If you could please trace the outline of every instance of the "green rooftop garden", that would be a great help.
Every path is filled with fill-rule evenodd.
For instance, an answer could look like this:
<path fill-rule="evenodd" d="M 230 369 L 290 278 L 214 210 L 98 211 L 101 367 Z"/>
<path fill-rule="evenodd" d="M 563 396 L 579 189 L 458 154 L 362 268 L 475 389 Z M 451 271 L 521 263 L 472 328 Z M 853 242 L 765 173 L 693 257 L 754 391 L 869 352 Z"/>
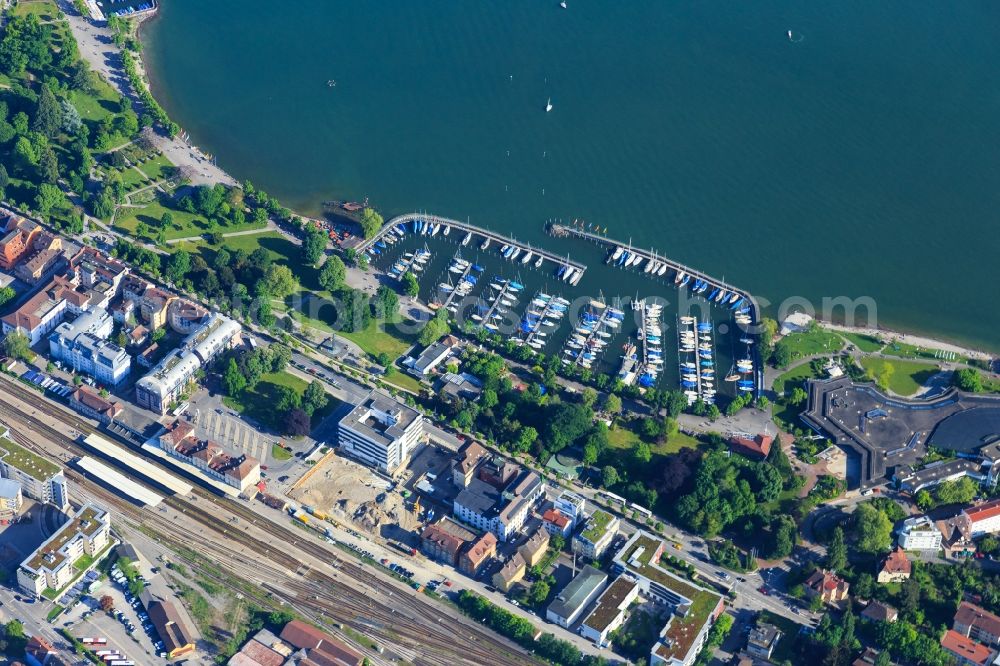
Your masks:
<path fill-rule="evenodd" d="M 58 473 L 60 469 L 57 465 L 35 454 L 5 438 L 0 438 L 0 457 L 5 463 L 38 479 L 45 480 Z"/>
<path fill-rule="evenodd" d="M 605 533 L 613 517 L 605 511 L 597 510 L 589 518 L 586 529 L 581 533 L 581 537 L 595 544 Z"/>

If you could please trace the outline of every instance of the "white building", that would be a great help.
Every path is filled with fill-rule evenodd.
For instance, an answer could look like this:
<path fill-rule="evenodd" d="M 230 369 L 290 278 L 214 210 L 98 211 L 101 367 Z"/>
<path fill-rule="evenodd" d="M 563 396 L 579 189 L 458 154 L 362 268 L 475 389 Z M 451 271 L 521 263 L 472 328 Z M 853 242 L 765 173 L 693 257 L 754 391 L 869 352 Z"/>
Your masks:
<path fill-rule="evenodd" d="M 72 518 L 65 523 L 34 552 L 22 562 L 17 572 L 18 585 L 26 593 L 39 597 L 47 590 L 62 591 L 81 573 L 74 565 L 84 556 L 94 558 L 106 551 L 110 541 L 110 520 L 108 512 L 91 504 L 85 504 Z"/>
<path fill-rule="evenodd" d="M 939 550 L 942 546 L 942 534 L 933 521 L 927 515 L 905 519 L 898 533 L 898 545 L 904 550 Z"/>
<path fill-rule="evenodd" d="M 596 510 L 588 519 L 584 529 L 574 537 L 571 547 L 573 552 L 595 560 L 600 559 L 617 535 L 620 522 L 618 518 L 603 510 Z"/>
<path fill-rule="evenodd" d="M 131 359 L 123 348 L 107 341 L 107 337 L 111 334 L 115 322 L 105 309 L 94 309 L 81 314 L 73 321 L 59 324 L 49 338 L 50 353 L 53 358 L 64 362 L 76 372 L 89 375 L 106 385 L 117 385 L 129 376 L 131 365 Z"/>
<path fill-rule="evenodd" d="M 618 576 L 604 591 L 598 599 L 594 608 L 584 620 L 580 628 L 580 634 L 602 646 L 607 644 L 610 634 L 624 623 L 627 609 L 638 596 L 639 592 L 639 586 L 635 581 L 626 576 Z"/>
<path fill-rule="evenodd" d="M 70 506 L 66 479 L 59 466 L 27 450 L 13 442 L 9 431 L 0 431 L 0 478 L 11 479 L 19 484 L 24 495 L 39 502 L 51 504 L 64 511 Z"/>
<path fill-rule="evenodd" d="M 242 330 L 241 326 L 233 320 L 218 313 L 212 313 L 205 323 L 188 336 L 180 347 L 172 351 L 145 376 L 136 383 L 136 402 L 140 406 L 162 414 L 167 412 L 171 404 L 181 392 L 197 371 L 206 365 L 222 351 L 231 348 L 238 340 Z"/>
<path fill-rule="evenodd" d="M 569 491 L 563 491 L 554 502 L 554 508 L 558 510 L 564 515 L 570 518 L 572 522 L 571 532 L 585 519 L 586 507 L 586 502 L 585 498 L 577 493 Z"/>
<path fill-rule="evenodd" d="M 972 507 L 968 507 L 962 511 L 959 517 L 968 527 L 968 531 L 974 539 L 985 535 L 1000 532 L 1000 500 L 993 500 Z"/>
<path fill-rule="evenodd" d="M 565 628 L 570 628 L 590 605 L 604 590 L 607 585 L 608 574 L 587 564 L 556 596 L 546 610 L 546 619 Z"/>
<path fill-rule="evenodd" d="M 456 518 L 481 530 L 494 532 L 500 541 L 512 541 L 520 532 L 532 507 L 544 492 L 544 484 L 538 474 L 529 470 L 523 470 L 514 464 L 506 463 L 492 468 L 504 471 L 499 478 L 482 473 L 485 466 L 481 468 L 481 476 L 473 479 L 453 500 L 453 512 Z M 512 467 L 514 473 L 507 473 Z M 483 479 L 491 479 L 492 483 Z"/>
<path fill-rule="evenodd" d="M 394 474 L 408 459 L 423 433 L 423 417 L 421 413 L 398 401 L 387 393 L 374 389 L 368 396 L 340 421 L 338 428 L 338 442 L 342 452 L 388 474 Z"/>

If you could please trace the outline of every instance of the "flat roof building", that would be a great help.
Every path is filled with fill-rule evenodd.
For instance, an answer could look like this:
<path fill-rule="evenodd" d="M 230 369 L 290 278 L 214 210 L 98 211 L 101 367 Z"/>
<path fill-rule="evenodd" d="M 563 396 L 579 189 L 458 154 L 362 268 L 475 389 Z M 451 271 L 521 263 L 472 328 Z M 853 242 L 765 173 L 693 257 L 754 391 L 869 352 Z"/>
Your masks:
<path fill-rule="evenodd" d="M 110 518 L 107 511 L 89 503 L 82 506 L 80 510 L 54 533 L 33 553 L 22 562 L 17 572 L 18 585 L 26 593 L 39 596 L 48 589 L 59 592 L 69 585 L 80 573 L 74 565 L 84 556 L 97 559 L 110 544 Z"/>
<path fill-rule="evenodd" d="M 942 545 L 942 533 L 928 516 L 918 516 L 905 519 L 898 533 L 897 544 L 905 550 L 930 550 L 935 551 L 940 549 Z"/>
<path fill-rule="evenodd" d="M 23 495 L 40 502 L 52 504 L 65 512 L 69 506 L 69 497 L 66 479 L 60 467 L 48 460 L 39 456 L 15 443 L 9 431 L 0 430 L 0 478 L 10 479 L 19 483 Z"/>
<path fill-rule="evenodd" d="M 602 557 L 617 535 L 620 522 L 618 518 L 603 510 L 597 509 L 588 519 L 583 530 L 575 536 L 572 545 L 573 552 L 595 560 Z"/>
<path fill-rule="evenodd" d="M 650 657 L 651 666 L 666 664 L 670 666 L 690 666 L 703 646 L 710 627 L 723 610 L 723 599 L 721 595 L 682 579 L 660 565 L 666 542 L 644 531 L 637 531 L 616 555 L 613 562 L 613 572 L 620 574 L 626 573 L 635 578 L 643 594 L 658 603 L 664 604 L 672 613 L 651 650 Z"/>
<path fill-rule="evenodd" d="M 531 507 L 544 492 L 544 484 L 538 474 L 529 470 L 524 470 L 510 463 L 497 465 L 481 465 L 477 476 L 453 500 L 454 515 L 461 520 L 481 530 L 494 532 L 501 541 L 507 542 L 514 539 L 524 524 Z"/>
<path fill-rule="evenodd" d="M 752 629 L 748 637 L 746 650 L 749 655 L 763 659 L 770 659 L 773 652 L 782 635 L 781 631 L 772 624 L 764 623 L 760 623 Z"/>
<path fill-rule="evenodd" d="M 585 565 L 581 570 L 556 596 L 546 610 L 546 619 L 568 629 L 580 618 L 584 611 L 601 593 L 607 585 L 608 575 L 604 572 L 590 565 Z"/>
<path fill-rule="evenodd" d="M 346 454 L 387 474 L 393 475 L 407 462 L 423 433 L 423 417 L 420 412 L 398 401 L 386 392 L 377 389 L 370 392 L 368 396 L 340 421 L 338 428 L 338 441 L 340 449 Z"/>
<path fill-rule="evenodd" d="M 65 362 L 73 371 L 93 377 L 102 384 L 116 386 L 128 377 L 131 367 L 131 359 L 124 349 L 113 343 L 107 341 L 107 337 L 112 333 L 114 325 L 112 317 L 102 308 L 96 308 L 80 314 L 73 322 L 64 322 L 58 325 L 49 338 L 50 353 L 53 358 Z"/>
<path fill-rule="evenodd" d="M 10 520 L 18 514 L 23 504 L 23 498 L 20 484 L 11 479 L 0 479 L 0 520 Z"/>
<path fill-rule="evenodd" d="M 603 646 L 607 644 L 610 634 L 624 623 L 627 610 L 639 595 L 639 586 L 634 580 L 627 576 L 619 576 L 606 588 L 597 600 L 595 607 L 584 620 L 580 628 L 581 635 Z"/>

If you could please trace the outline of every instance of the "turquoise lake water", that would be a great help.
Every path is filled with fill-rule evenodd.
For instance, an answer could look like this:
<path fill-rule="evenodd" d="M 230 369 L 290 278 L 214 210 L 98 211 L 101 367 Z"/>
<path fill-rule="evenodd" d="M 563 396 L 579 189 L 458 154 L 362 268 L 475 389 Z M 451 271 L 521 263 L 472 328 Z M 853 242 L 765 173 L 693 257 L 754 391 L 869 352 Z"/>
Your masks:
<path fill-rule="evenodd" d="M 746 288 L 774 304 L 795 295 L 818 305 L 823 297 L 872 297 L 880 325 L 931 334 L 976 346 L 1000 349 L 1000 232 L 1000 6 L 989 2 L 780 2 L 724 3 L 570 0 L 568 11 L 549 0 L 382 2 L 165 1 L 160 15 L 145 28 L 146 51 L 158 100 L 226 170 L 267 190 L 292 208 L 317 213 L 323 200 L 368 198 L 387 215 L 421 209 L 494 228 L 563 252 L 587 252 L 577 243 L 544 238 L 544 220 L 581 218 Z M 596 292 L 602 272 L 591 271 L 585 279 Z"/>

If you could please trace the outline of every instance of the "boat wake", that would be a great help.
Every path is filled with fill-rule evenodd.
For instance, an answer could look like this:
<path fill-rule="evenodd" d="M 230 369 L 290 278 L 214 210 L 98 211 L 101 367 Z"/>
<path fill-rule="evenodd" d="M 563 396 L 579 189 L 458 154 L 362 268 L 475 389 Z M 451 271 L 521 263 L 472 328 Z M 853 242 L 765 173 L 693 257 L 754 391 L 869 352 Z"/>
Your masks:
<path fill-rule="evenodd" d="M 800 43 L 804 41 L 805 37 L 800 33 L 796 32 L 792 30 L 787 31 L 788 40 L 792 43 Z"/>

